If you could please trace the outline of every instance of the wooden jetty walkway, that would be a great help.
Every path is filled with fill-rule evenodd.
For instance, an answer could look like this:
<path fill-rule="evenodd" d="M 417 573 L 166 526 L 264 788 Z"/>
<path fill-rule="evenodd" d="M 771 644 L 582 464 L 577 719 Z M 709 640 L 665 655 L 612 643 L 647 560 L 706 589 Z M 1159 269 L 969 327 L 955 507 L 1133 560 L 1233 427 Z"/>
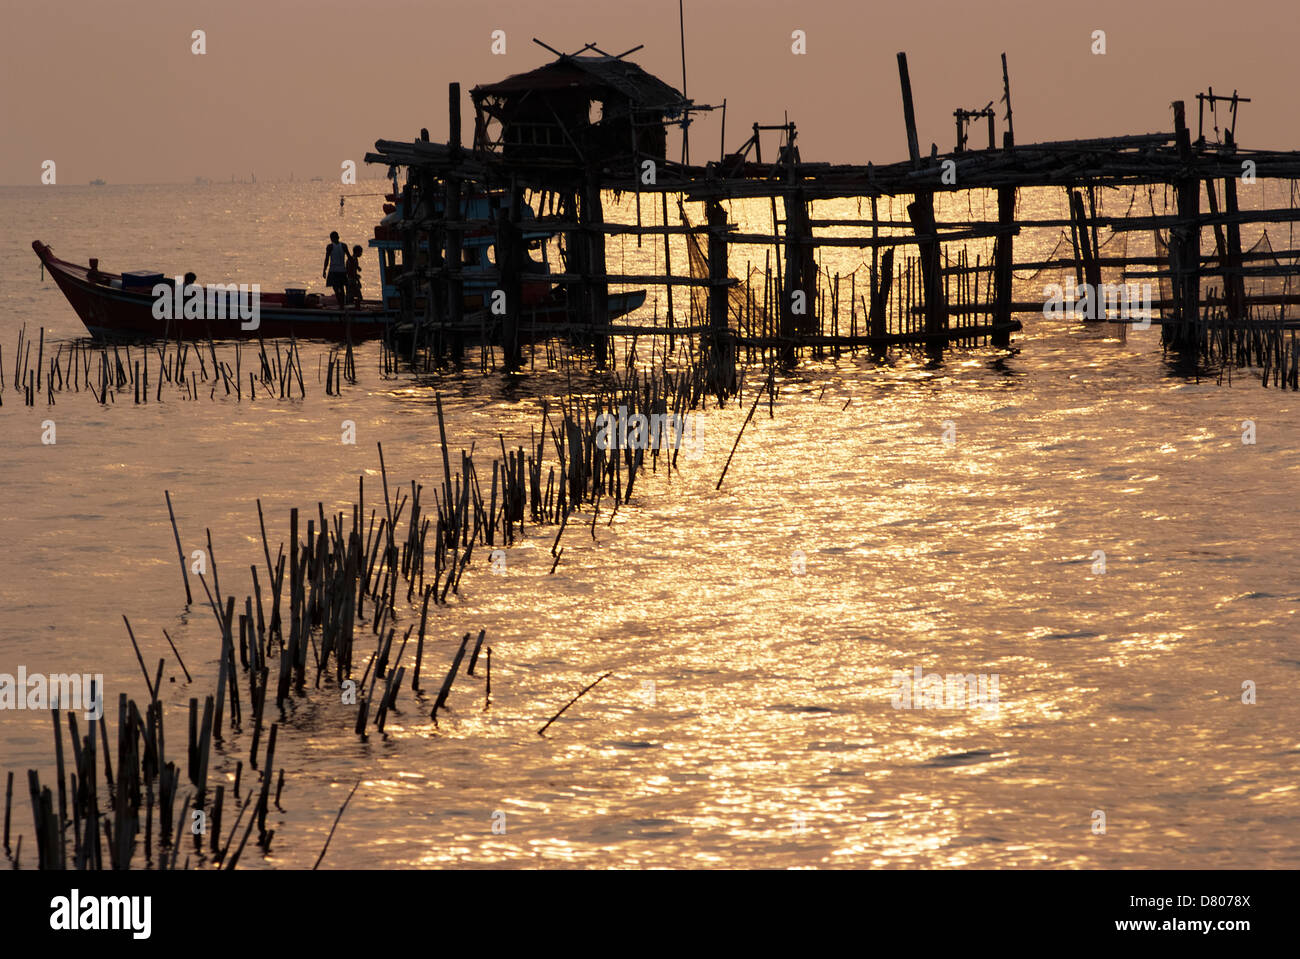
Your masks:
<path fill-rule="evenodd" d="M 790 365 L 801 353 L 867 349 L 880 358 L 890 346 L 920 346 L 936 361 L 953 345 L 1007 346 L 1023 315 L 1043 310 L 1045 299 L 1013 300 L 1014 271 L 1072 270 L 1079 285 L 1096 291 L 1091 319 L 1126 324 L 1136 321 L 1103 295 L 1103 269 L 1160 286 L 1149 302 L 1168 348 L 1184 359 L 1213 358 L 1216 344 L 1245 341 L 1210 331 L 1268 329 L 1266 349 L 1281 355 L 1283 330 L 1292 338 L 1286 355 L 1300 357 L 1285 307 L 1300 303 L 1294 284 L 1300 250 L 1243 251 L 1242 226 L 1296 222 L 1298 208 L 1241 210 L 1237 182 L 1300 179 L 1300 152 L 1240 149 L 1235 140 L 1238 95 L 1198 94 L 1198 131 L 1194 140 L 1183 101 L 1172 104 L 1172 131 L 1023 145 L 1015 140 L 1006 57 L 1002 57 L 1003 132 L 998 143 L 995 111 L 957 109 L 955 150 L 920 149 L 906 54 L 898 62 L 908 160 L 884 165 L 806 162 L 799 154 L 796 124 L 753 125 L 740 148 L 701 165 L 667 158 L 666 129 L 716 107 L 697 104 L 627 59 L 589 45 L 537 69 L 473 89 L 474 143 L 461 145 L 461 86 L 450 83 L 448 142 L 379 140 L 365 160 L 388 165 L 393 178 L 390 277 L 401 307 L 400 349 L 431 364 L 457 350 L 464 336 L 482 336 L 501 348 L 507 369 L 519 369 L 524 340 L 583 332 L 603 364 L 611 336 L 697 335 L 712 384 L 723 389 L 734 380 L 737 357 Z M 535 267 L 525 250 L 540 231 L 562 237 L 563 269 L 546 277 L 562 291 L 566 321 L 531 325 L 521 289 Z M 1171 189 L 1177 201 L 1172 212 L 1116 216 L 1098 215 L 1098 192 L 1106 187 Z M 662 238 L 663 272 L 629 274 L 609 271 L 605 241 L 621 236 Z M 611 320 L 610 287 L 662 288 L 668 310 L 663 324 Z M 937 194 L 994 192 L 997 218 L 947 222 L 936 219 Z M 1016 263 L 1016 237 L 1028 229 L 1070 230 L 1071 255 Z M 1017 191 L 1035 186 L 1068 190 L 1069 218 L 1037 219 L 1017 215 Z M 870 251 L 870 271 L 859 291 L 856 276 L 831 275 L 818 254 L 838 247 Z M 741 232 L 722 204 L 741 199 L 770 203 L 771 229 Z M 1155 256 L 1102 255 L 1111 236 L 1145 230 L 1155 237 Z M 839 198 L 871 202 L 870 219 L 814 218 L 812 203 Z M 490 234 L 495 261 L 472 273 L 465 268 L 467 236 Z M 611 192 L 635 197 L 636 222 L 611 222 L 602 201 Z M 738 280 L 731 271 L 741 249 L 757 250 L 763 264 Z M 684 324 L 674 314 L 672 289 L 690 287 L 693 317 Z M 908 218 L 882 219 L 877 210 L 881 198 L 903 198 Z M 479 309 L 465 307 L 469 279 L 491 286 Z M 673 244 L 687 244 L 691 271 L 673 274 Z M 1277 278 L 1282 292 L 1248 292 L 1247 278 Z M 973 124 L 986 120 L 988 146 L 972 148 Z M 991 255 L 971 257 L 968 243 L 987 240 Z M 1201 251 L 1205 230 L 1213 230 L 1214 251 Z M 681 212 L 679 224 L 670 224 L 670 194 Z M 684 203 L 704 204 L 692 223 Z M 764 156 L 764 134 L 780 142 Z M 1220 134 L 1218 119 L 1225 110 L 1231 121 Z M 1206 136 L 1207 110 L 1216 136 Z"/>

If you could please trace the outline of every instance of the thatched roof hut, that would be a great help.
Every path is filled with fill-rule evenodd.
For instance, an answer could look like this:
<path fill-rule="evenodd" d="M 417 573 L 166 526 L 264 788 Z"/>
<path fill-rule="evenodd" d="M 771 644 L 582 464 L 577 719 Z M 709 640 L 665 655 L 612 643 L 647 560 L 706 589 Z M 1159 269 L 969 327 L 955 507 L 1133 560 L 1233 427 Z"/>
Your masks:
<path fill-rule="evenodd" d="M 506 159 L 617 167 L 643 159 L 663 160 L 666 155 L 666 124 L 681 117 L 690 103 L 681 93 L 628 60 L 608 55 L 563 55 L 548 65 L 492 83 L 475 87 L 470 94 L 476 109 L 475 148 L 499 153 Z"/>

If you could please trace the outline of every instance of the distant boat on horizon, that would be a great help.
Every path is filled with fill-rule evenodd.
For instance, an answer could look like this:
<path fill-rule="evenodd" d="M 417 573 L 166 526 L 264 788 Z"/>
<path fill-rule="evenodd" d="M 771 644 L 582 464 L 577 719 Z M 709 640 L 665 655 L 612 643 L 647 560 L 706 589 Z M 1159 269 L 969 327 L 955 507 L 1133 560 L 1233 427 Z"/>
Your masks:
<path fill-rule="evenodd" d="M 106 181 L 101 178 L 96 178 L 88 182 L 90 186 L 102 186 L 106 185 Z"/>

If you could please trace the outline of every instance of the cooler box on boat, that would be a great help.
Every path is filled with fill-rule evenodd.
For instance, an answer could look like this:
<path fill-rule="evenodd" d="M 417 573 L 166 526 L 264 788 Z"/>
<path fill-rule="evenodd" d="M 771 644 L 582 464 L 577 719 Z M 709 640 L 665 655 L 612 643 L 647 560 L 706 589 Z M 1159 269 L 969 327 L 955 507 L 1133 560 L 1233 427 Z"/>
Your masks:
<path fill-rule="evenodd" d="M 305 289 L 287 288 L 284 295 L 284 301 L 286 306 L 295 307 L 301 307 L 305 305 L 307 292 Z"/>
<path fill-rule="evenodd" d="M 163 274 L 150 271 L 130 271 L 122 273 L 122 285 L 124 289 L 141 288 L 146 288 L 150 289 L 164 280 Z"/>

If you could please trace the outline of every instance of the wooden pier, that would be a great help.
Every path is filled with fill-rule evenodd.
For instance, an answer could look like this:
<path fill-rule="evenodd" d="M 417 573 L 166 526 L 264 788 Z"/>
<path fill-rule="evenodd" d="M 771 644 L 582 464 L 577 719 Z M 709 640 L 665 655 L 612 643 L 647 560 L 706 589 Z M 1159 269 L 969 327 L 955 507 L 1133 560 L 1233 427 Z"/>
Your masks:
<path fill-rule="evenodd" d="M 933 361 L 955 346 L 1006 347 L 1029 315 L 1043 311 L 1047 296 L 1014 300 L 1015 271 L 1060 271 L 1093 291 L 1088 319 L 1116 324 L 1117 334 L 1139 321 L 1107 300 L 1103 274 L 1159 288 L 1148 300 L 1167 348 L 1185 360 L 1214 354 L 1209 329 L 1266 325 L 1294 338 L 1287 308 L 1299 303 L 1297 250 L 1242 250 L 1242 226 L 1300 221 L 1298 208 L 1241 210 L 1237 182 L 1300 180 L 1300 153 L 1241 149 L 1234 140 L 1239 96 L 1197 95 L 1200 117 L 1194 141 L 1182 101 L 1172 104 L 1172 131 L 1083 140 L 1020 144 L 1013 136 L 1010 81 L 1002 56 L 1002 142 L 993 108 L 955 111 L 957 139 L 952 152 L 920 148 L 906 54 L 897 57 L 908 160 L 885 165 L 812 163 L 800 157 L 796 124 L 754 125 L 742 146 L 702 165 L 667 158 L 666 129 L 706 110 L 625 58 L 589 46 L 530 72 L 471 90 L 476 136 L 468 149 L 460 144 L 460 87 L 451 83 L 448 142 L 379 140 L 365 160 L 390 166 L 395 234 L 401 237 L 399 350 L 430 368 L 475 339 L 499 347 L 506 369 L 521 368 L 523 342 L 581 335 L 602 366 L 612 337 L 695 337 L 713 387 L 725 393 L 739 361 L 791 365 L 802 355 L 867 350 L 880 359 L 890 347 L 919 348 Z M 539 323 L 520 292 L 530 277 L 526 238 L 541 232 L 561 238 L 563 268 L 545 277 L 559 291 L 564 319 Z M 606 241 L 618 236 L 663 243 L 663 272 L 611 272 Z M 662 291 L 666 312 L 652 321 L 611 318 L 610 288 L 633 286 Z M 1018 216 L 1017 190 L 1056 187 L 1068 192 L 1068 217 L 1053 219 Z M 1037 229 L 1070 231 L 1069 254 L 1016 262 L 1016 237 Z M 939 219 L 936 198 L 982 191 L 995 198 L 996 216 L 963 220 Z M 772 226 L 760 232 L 729 221 L 725 202 L 768 201 Z M 462 260 L 467 235 L 491 233 L 496 261 L 471 272 Z M 871 204 L 870 219 L 818 218 L 814 203 L 848 199 Z M 1109 241 L 1140 230 L 1152 234 L 1155 256 L 1109 255 Z M 863 250 L 865 276 L 833 274 L 824 263 L 826 250 Z M 607 218 L 602 200 L 611 193 L 635 198 L 635 222 Z M 1133 191 L 1128 213 L 1098 214 L 1098 197 L 1106 189 Z M 987 122 L 989 147 L 972 150 L 967 125 Z M 689 289 L 692 319 L 683 325 L 672 294 Z M 465 306 L 470 281 L 491 286 L 480 305 Z M 878 204 L 898 198 L 908 216 L 880 218 Z M 690 273 L 673 273 L 673 250 L 685 244 Z M 1173 191 L 1175 209 L 1156 212 L 1155 190 Z M 1275 279 L 1273 292 L 1249 291 L 1247 279 Z M 1232 125 L 1218 134 L 1219 110 L 1228 109 Z M 1202 234 L 1213 230 L 1214 252 L 1202 252 Z M 467 216 L 467 197 L 476 197 L 481 216 Z M 1151 214 L 1134 209 L 1144 189 Z M 977 241 L 990 246 L 985 255 L 970 250 Z M 1208 108 L 1217 136 L 1205 133 Z"/>

